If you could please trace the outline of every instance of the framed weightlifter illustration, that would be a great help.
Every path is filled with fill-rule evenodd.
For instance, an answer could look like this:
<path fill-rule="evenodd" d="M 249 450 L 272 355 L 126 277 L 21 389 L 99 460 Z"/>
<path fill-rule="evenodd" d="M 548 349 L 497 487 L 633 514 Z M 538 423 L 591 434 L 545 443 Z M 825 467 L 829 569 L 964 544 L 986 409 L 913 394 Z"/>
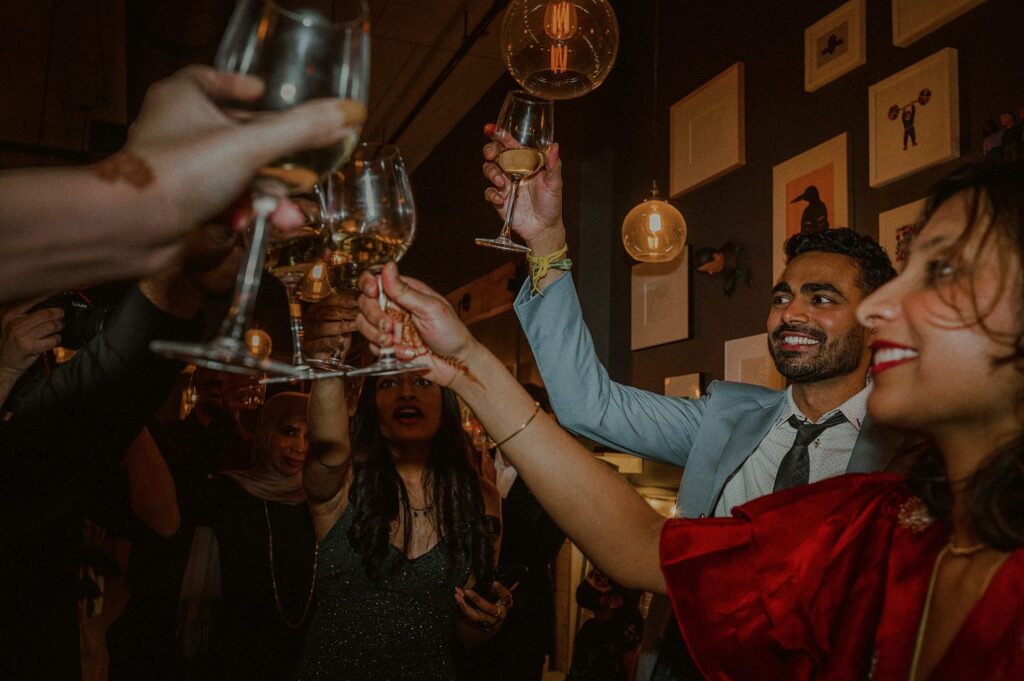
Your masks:
<path fill-rule="evenodd" d="M 957 50 L 945 48 L 869 88 L 870 187 L 879 187 L 931 166 L 959 157 L 960 153 L 959 120 L 959 99 L 957 69 Z"/>

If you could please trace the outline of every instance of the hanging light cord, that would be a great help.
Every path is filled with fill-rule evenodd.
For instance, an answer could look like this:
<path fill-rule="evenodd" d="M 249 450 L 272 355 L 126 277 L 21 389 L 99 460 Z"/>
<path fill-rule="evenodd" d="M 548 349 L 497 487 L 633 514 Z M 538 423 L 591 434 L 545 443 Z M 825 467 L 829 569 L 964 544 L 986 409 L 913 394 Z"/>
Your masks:
<path fill-rule="evenodd" d="M 659 16 L 660 0 L 655 0 L 654 5 L 654 30 L 653 53 L 653 92 L 651 132 L 650 148 L 651 160 L 652 176 L 655 175 L 656 159 L 656 153 L 655 149 L 656 141 L 658 102 L 658 68 L 659 46 Z"/>

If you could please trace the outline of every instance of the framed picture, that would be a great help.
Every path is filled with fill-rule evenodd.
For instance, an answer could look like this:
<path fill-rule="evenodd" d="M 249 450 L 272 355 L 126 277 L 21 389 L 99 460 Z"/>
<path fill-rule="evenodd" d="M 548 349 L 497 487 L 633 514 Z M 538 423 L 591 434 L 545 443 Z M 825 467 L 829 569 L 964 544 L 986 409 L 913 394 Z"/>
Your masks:
<path fill-rule="evenodd" d="M 893 45 L 906 47 L 925 35 L 983 3 L 986 0 L 892 0 L 892 11 Z"/>
<path fill-rule="evenodd" d="M 773 167 L 773 282 L 778 280 L 784 267 L 783 245 L 786 239 L 799 232 L 811 233 L 834 227 L 847 227 L 849 218 L 849 193 L 847 159 L 847 135 L 844 133 Z"/>
<path fill-rule="evenodd" d="M 805 91 L 811 92 L 836 79 L 866 62 L 866 40 L 865 27 L 866 19 L 865 0 L 851 0 L 805 30 L 804 35 L 805 63 Z"/>
<path fill-rule="evenodd" d="M 635 350 L 689 338 L 689 281 L 688 254 L 685 248 L 683 253 L 672 261 L 660 263 L 641 263 L 633 266 L 631 278 L 631 349 Z"/>
<path fill-rule="evenodd" d="M 960 157 L 957 51 L 952 48 L 945 48 L 869 88 L 869 170 L 870 186 L 879 187 L 931 166 Z"/>
<path fill-rule="evenodd" d="M 724 345 L 725 353 L 725 380 L 759 385 L 780 390 L 785 389 L 785 378 L 776 370 L 768 349 L 767 332 L 752 336 L 726 341 Z"/>
<path fill-rule="evenodd" d="M 923 220 L 923 213 L 927 199 L 922 199 L 879 213 L 879 243 L 885 249 L 897 271 L 902 271 L 907 255 L 907 247 L 913 233 Z"/>
<path fill-rule="evenodd" d="M 702 393 L 702 373 L 692 373 L 690 374 L 668 377 L 664 378 L 664 394 L 668 396 L 683 397 L 689 399 L 695 399 L 700 397 Z"/>
<path fill-rule="evenodd" d="M 676 197 L 707 183 L 745 164 L 744 101 L 744 63 L 738 62 L 673 105 L 670 111 L 670 196 Z"/>

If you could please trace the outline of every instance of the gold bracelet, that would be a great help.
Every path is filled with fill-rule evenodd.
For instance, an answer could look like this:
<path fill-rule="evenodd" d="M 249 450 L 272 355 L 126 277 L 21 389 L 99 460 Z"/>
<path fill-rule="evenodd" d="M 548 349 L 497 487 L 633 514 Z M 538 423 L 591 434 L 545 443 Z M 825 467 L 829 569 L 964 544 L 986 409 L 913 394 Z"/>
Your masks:
<path fill-rule="evenodd" d="M 529 426 L 536 416 L 540 409 L 540 403 L 535 401 L 535 409 L 529 418 L 511 434 L 496 444 L 495 447 L 500 449 L 501 446 L 505 444 Z"/>
<path fill-rule="evenodd" d="M 571 268 L 572 260 L 566 257 L 568 250 L 567 245 L 563 245 L 560 249 L 546 256 L 539 256 L 527 255 L 527 259 L 530 266 L 531 284 L 531 294 L 544 295 L 539 286 L 540 282 L 548 273 L 552 269 L 567 271 Z"/>

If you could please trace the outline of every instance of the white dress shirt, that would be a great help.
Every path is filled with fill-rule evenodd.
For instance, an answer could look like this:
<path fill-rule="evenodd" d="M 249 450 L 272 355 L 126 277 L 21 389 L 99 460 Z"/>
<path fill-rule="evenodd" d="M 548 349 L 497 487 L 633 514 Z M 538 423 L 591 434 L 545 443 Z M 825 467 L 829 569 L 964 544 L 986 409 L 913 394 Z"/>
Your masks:
<path fill-rule="evenodd" d="M 714 516 L 729 516 L 734 507 L 773 492 L 776 476 L 782 460 L 795 441 L 796 429 L 787 422 L 794 413 L 802 422 L 808 420 L 801 412 L 792 398 L 792 386 L 786 390 L 786 408 L 753 452 L 728 480 L 715 506 Z M 824 422 L 839 411 L 846 417 L 845 421 L 825 430 L 808 448 L 810 465 L 809 482 L 815 482 L 845 473 L 866 412 L 866 404 L 871 388 L 870 384 L 837 408 L 822 415 L 816 423 Z"/>

